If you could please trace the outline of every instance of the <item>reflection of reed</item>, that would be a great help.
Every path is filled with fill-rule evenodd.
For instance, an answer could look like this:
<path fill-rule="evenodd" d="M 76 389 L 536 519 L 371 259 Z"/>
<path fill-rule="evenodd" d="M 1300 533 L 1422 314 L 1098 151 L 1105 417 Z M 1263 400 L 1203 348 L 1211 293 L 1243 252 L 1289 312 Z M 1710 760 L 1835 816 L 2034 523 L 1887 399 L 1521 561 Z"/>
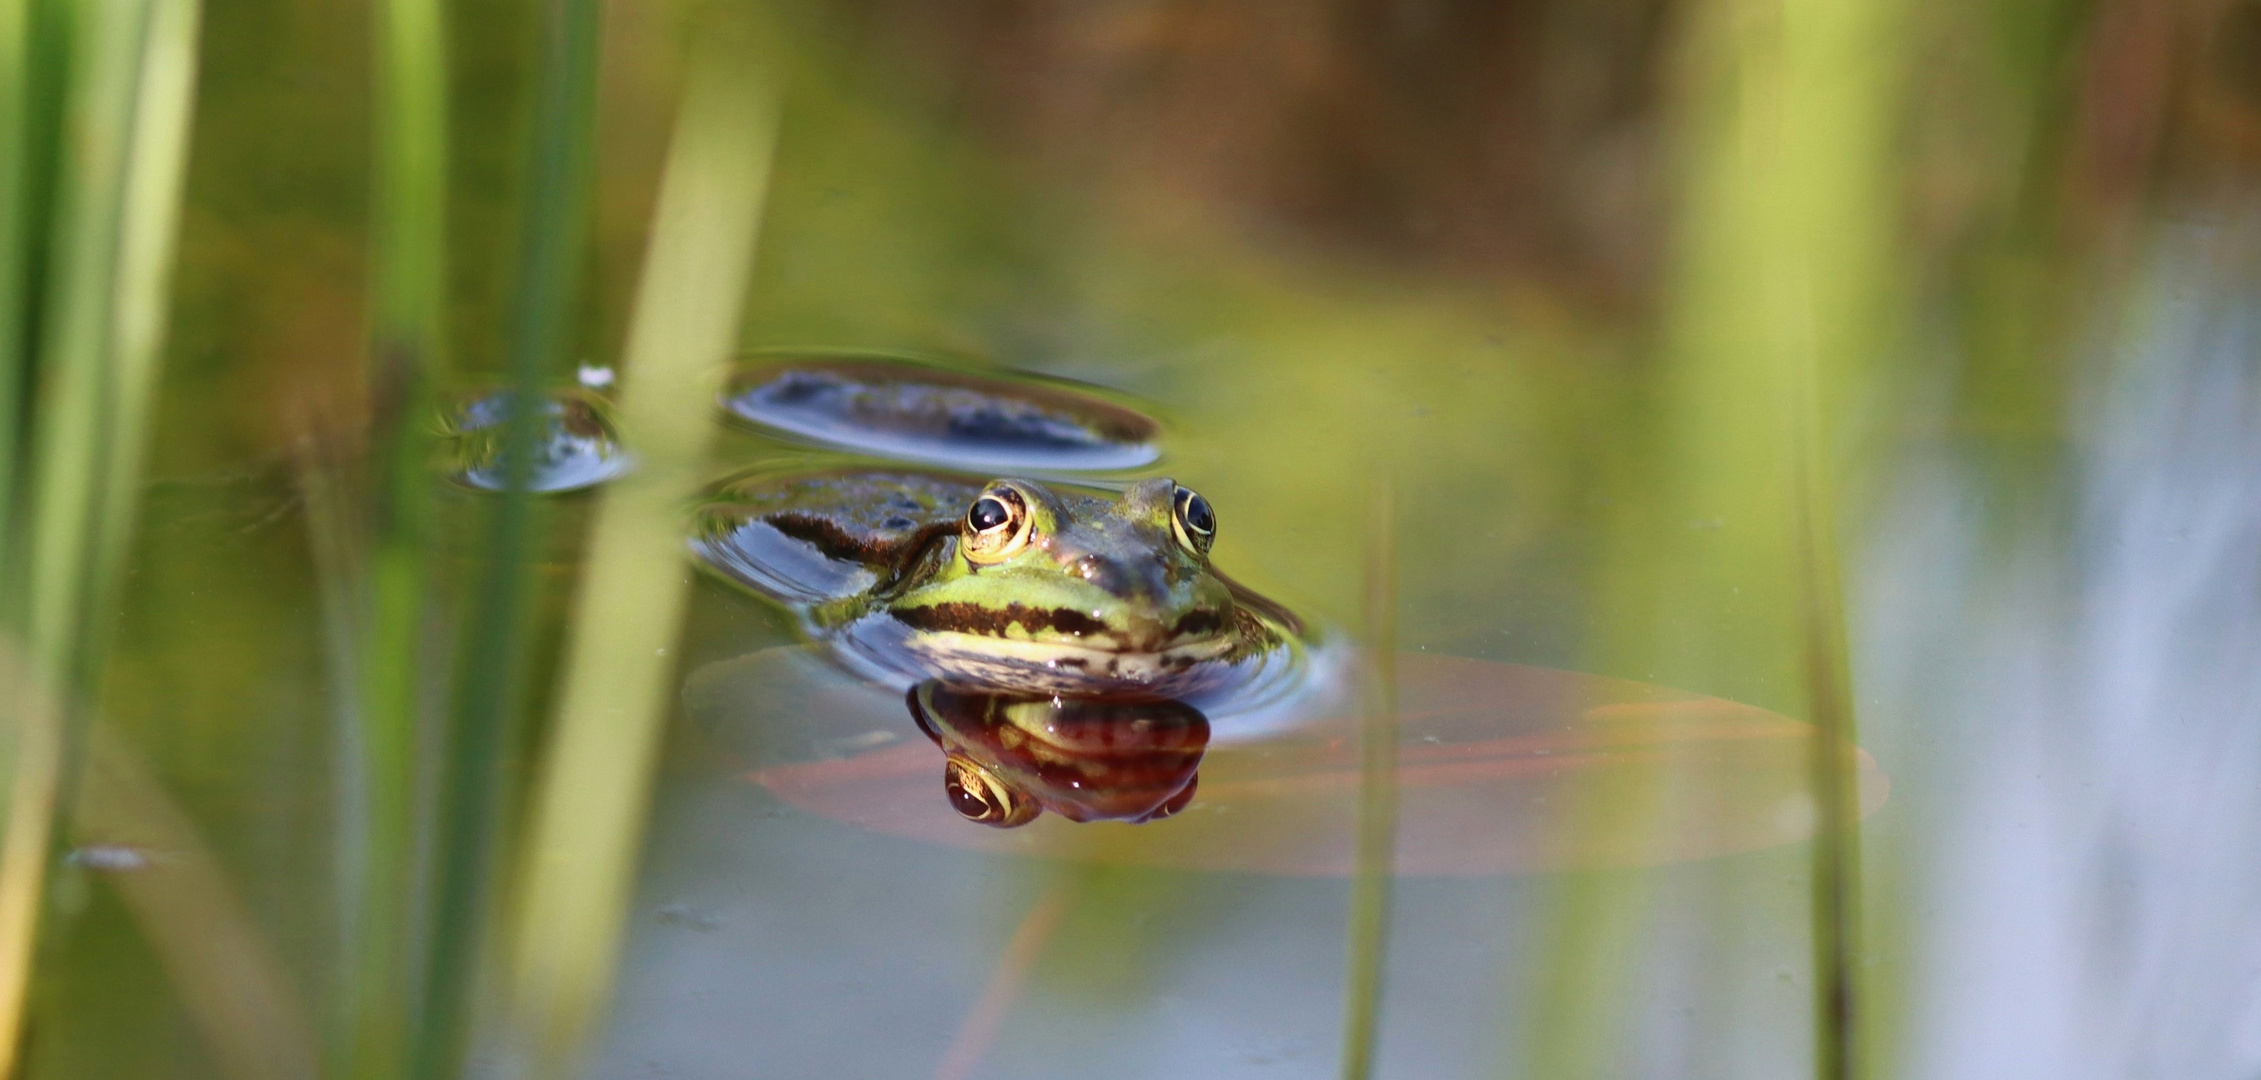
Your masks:
<path fill-rule="evenodd" d="M 1083 879 L 1076 874 L 1061 874 L 1035 901 L 1008 941 L 975 1003 L 967 1012 L 933 1076 L 933 1080 L 970 1080 L 992 1045 L 1028 977 L 1071 906 Z"/>
<path fill-rule="evenodd" d="M 317 1075 L 316 1043 L 305 1005 L 275 956 L 270 942 L 190 820 L 149 773 L 138 754 L 107 725 L 90 724 L 85 768 L 81 774 L 73 832 L 79 844 L 128 842 L 150 854 L 141 865 L 102 875 L 126 905 L 227 1076 L 248 1080 L 296 1080 Z"/>

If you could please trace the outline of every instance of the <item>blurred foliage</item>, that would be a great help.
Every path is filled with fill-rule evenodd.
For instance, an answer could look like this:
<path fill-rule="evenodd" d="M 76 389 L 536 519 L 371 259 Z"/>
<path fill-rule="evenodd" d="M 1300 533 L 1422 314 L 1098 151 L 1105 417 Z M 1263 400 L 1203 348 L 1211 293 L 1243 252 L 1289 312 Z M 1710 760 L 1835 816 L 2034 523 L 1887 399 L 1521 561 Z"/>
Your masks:
<path fill-rule="evenodd" d="M 1875 508 L 1885 447 L 1978 439 L 2003 468 L 2003 514 L 2049 513 L 2047 474 L 2067 440 L 2079 336 L 2115 298 L 2149 214 L 2249 198 L 2261 151 L 2261 2 L 1874 4 L 1822 64 L 1767 84 L 1770 21 L 1817 18 L 1817 2 L 1354 0 L 1274 7 L 1135 0 L 1057 8 L 992 0 L 809 0 L 779 7 L 790 71 L 744 344 L 901 348 L 1091 380 L 1155 401 L 1169 427 L 1162 469 L 1204 490 L 1220 509 L 1219 562 L 1336 628 L 1359 625 L 1365 481 L 1379 462 L 1399 475 L 1400 646 L 1622 675 L 1811 714 L 1778 432 L 1779 283 L 1785 236 L 1832 289 L 1811 332 L 1830 362 L 1813 392 L 1830 506 L 1849 537 Z M 291 454 L 308 437 L 352 448 L 366 437 L 375 74 L 367 8 L 280 0 L 213 0 L 207 14 L 173 316 L 140 530 L 100 700 L 196 823 L 309 1001 L 327 1007 L 338 983 L 337 762 L 315 560 Z M 439 384 L 493 384 L 507 369 L 546 7 L 528 0 L 448 4 L 446 223 Z M 545 371 L 621 357 L 683 64 L 686 12 L 617 1 L 604 7 L 587 240 L 570 253 L 585 283 Z M 43 960 L 34 1076 L 218 1075 L 125 911 L 92 873 L 70 869 L 55 883 Z M 1643 883 L 1605 876 L 1564 885 L 1558 954 L 1527 980 L 1503 978 L 1502 1006 L 1561 1042 L 1517 1044 L 1528 1068 L 1587 1060 L 1627 1023 L 1607 944 L 1641 931 Z M 1094 872 L 1037 982 L 1100 1007 L 1136 996 L 1196 933 L 1151 929 L 1139 912 L 1226 901 L 1170 875 Z M 588 514 L 570 500 L 555 505 L 527 617 L 541 703 Z M 440 602 L 423 628 L 443 642 L 463 624 L 460 583 L 479 580 L 481 506 L 443 490 L 431 554 Z M 702 587 L 684 647 L 697 657 L 783 640 L 783 621 Z M 518 797 L 538 728 L 514 733 L 490 782 Z M 1793 168 L 1748 147 L 1782 131 L 1841 138 L 1782 148 Z M 435 792 L 398 792 L 428 814 Z"/>

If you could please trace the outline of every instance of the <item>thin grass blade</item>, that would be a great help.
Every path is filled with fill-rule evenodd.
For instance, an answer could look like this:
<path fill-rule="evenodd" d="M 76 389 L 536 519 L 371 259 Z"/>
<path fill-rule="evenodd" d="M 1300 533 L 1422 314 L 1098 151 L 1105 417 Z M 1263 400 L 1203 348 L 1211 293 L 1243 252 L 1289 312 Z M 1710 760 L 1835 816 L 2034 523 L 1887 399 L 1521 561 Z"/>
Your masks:
<path fill-rule="evenodd" d="M 80 9 L 57 190 L 62 193 L 53 245 L 52 308 L 40 319 L 39 364 L 47 373 L 34 432 L 37 463 L 26 565 L 24 662 L 9 695 L 18 714 L 7 836 L 0 850 L 0 1076 L 13 1068 L 55 820 L 78 715 L 93 684 L 136 503 L 149 405 L 155 391 L 193 93 L 198 13 L 194 0 L 106 0 Z M 27 113 L 21 38 L 0 46 L 11 87 L 9 134 L 22 150 Z M 20 185 L 31 162 L 18 158 L 7 194 L 11 214 L 24 206 Z M 10 324 L 10 378 L 21 374 L 21 322 Z M 19 5 L 0 15 L 9 23 L 0 36 L 14 36 L 25 27 Z M 19 231 L 5 257 L 21 272 L 26 235 Z M 19 290 L 0 302 L 20 318 Z"/>
<path fill-rule="evenodd" d="M 28 335 L 28 283 L 31 272 L 30 205 L 32 78 L 30 67 L 31 7 L 29 0 L 0 0 L 0 568 L 11 567 L 10 541 L 19 523 L 16 503 L 30 359 Z M 5 608 L 13 574 L 0 569 L 0 610 Z"/>
<path fill-rule="evenodd" d="M 516 288 L 511 321 L 508 409 L 502 443 L 505 489 L 488 502 L 475 595 L 460 648 L 439 827 L 435 893 L 416 1075 L 436 1079 L 458 1071 L 475 964 L 484 952 L 481 929 L 488 919 L 500 817 L 511 799 L 503 760 L 525 708 L 537 550 L 547 516 L 529 488 L 545 419 L 538 405 L 562 365 L 585 246 L 592 180 L 600 9 L 595 0 L 554 0 L 548 5 L 543 64 L 530 142 L 529 181 L 520 227 Z"/>
<path fill-rule="evenodd" d="M 735 34 L 707 33 L 692 67 L 669 152 L 627 346 L 620 409 L 623 427 L 639 448 L 641 468 L 602 494 L 576 616 L 570 629 L 556 728 L 542 761 L 521 888 L 509 995 L 515 1065 L 542 1075 L 564 1075 L 582 1050 L 608 993 L 637 857 L 673 669 L 667 654 L 678 632 L 689 571 L 683 556 L 680 514 L 701 480 L 697 470 L 714 424 L 711 379 L 735 345 L 769 171 L 776 110 L 756 54 Z"/>
<path fill-rule="evenodd" d="M 1360 787 L 1350 913 L 1346 934 L 1346 975 L 1339 1075 L 1346 1080 L 1361 1080 L 1374 1074 L 1392 901 L 1397 804 L 1396 629 L 1396 513 L 1394 489 L 1387 472 L 1378 470 L 1368 502 L 1364 601 L 1365 647 L 1364 689 L 1360 725 Z"/>
<path fill-rule="evenodd" d="M 1753 7 L 1725 5 L 1706 16 L 1704 78 L 1718 89 L 1692 126 L 1699 132 L 1691 175 L 1686 246 L 1675 305 L 1669 454 L 1678 471 L 1674 505 L 1692 517 L 1717 515 L 1730 522 L 1709 562 L 1680 575 L 1721 593 L 1728 582 L 1764 582 L 1734 600 L 1767 612 L 1766 633 L 1738 639 L 1683 625 L 1685 648 L 1731 680 L 1798 687 L 1816 730 L 1808 773 L 1815 820 L 1811 908 L 1814 1074 L 1820 1080 L 1850 1080 L 1866 1071 L 1858 915 L 1858 799 L 1835 514 L 1845 490 L 1837 474 L 1857 462 L 1854 403 L 1886 390 L 1876 361 L 1887 349 L 1899 294 L 1898 89 L 1905 72 L 1910 8 L 1893 0 L 1783 0 Z"/>
<path fill-rule="evenodd" d="M 443 21 L 437 0 L 385 0 L 374 8 L 378 44 L 375 200 L 370 226 L 373 272 L 365 630 L 362 637 L 357 775 L 346 781 L 367 803 L 347 820 L 361 823 L 363 836 L 342 838 L 339 850 L 362 858 L 361 866 L 340 866 L 340 880 L 361 883 L 340 935 L 345 956 L 338 1033 L 331 1052 L 341 1073 L 366 1080 L 393 1080 L 408 1066 L 413 1015 L 418 840 L 417 775 L 430 593 L 425 563 L 430 529 L 430 387 L 442 357 L 445 282 L 446 90 Z"/>

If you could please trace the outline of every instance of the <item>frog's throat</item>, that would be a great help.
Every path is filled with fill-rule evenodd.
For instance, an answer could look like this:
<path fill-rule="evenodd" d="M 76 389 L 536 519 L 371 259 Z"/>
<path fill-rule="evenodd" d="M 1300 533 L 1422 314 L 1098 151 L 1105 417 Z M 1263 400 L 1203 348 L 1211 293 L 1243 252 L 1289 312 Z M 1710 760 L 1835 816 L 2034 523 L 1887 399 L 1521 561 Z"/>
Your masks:
<path fill-rule="evenodd" d="M 1231 634 L 1215 635 L 1158 650 L 1136 651 L 1108 647 L 1102 634 L 1090 643 L 1029 640 L 955 631 L 916 631 L 907 636 L 903 644 L 932 669 L 976 682 L 1016 683 L 1023 680 L 1011 673 L 1023 673 L 1033 668 L 1058 672 L 1065 677 L 1132 685 L 1148 685 L 1171 682 L 1206 664 L 1235 657 L 1247 643 Z"/>

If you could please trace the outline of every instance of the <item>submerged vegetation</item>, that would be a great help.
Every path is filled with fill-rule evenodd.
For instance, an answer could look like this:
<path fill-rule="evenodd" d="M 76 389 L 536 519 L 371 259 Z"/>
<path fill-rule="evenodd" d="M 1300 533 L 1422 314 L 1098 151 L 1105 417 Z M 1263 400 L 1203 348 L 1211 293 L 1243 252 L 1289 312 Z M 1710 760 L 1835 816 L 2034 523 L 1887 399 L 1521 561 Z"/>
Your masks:
<path fill-rule="evenodd" d="M 2249 247 L 2261 124 L 2261 6 L 1775 2 L 1076 6 L 436 0 L 0 0 L 0 1062 L 0 1077 L 361 1077 L 746 1074 L 1125 1075 L 1917 1076 L 1958 1060 L 1948 927 L 1931 915 L 1978 849 L 1963 824 L 2032 762 L 1973 756 L 2056 690 L 1992 680 L 1987 620 L 2069 609 L 2140 540 L 2097 541 L 2124 506 L 2237 506 L 2236 488 L 2155 491 L 2137 481 L 2206 450 L 2101 427 L 2097 414 L 2176 431 L 2184 413 L 2096 403 L 2242 401 L 2252 393 Z M 835 765 L 918 731 L 747 723 L 838 691 L 769 677 L 791 616 L 694 574 L 683 541 L 696 494 L 735 471 L 862 449 L 836 432 L 900 356 L 932 364 L 939 400 L 1026 368 L 1025 408 L 984 422 L 1052 437 L 1111 482 L 1169 474 L 1215 503 L 1218 564 L 1358 649 L 1351 733 L 1290 782 L 1254 769 L 1235 791 L 1346 783 L 1337 862 L 1230 869 L 1232 805 L 1173 774 L 1165 819 L 1227 855 L 1174 863 L 1118 826 L 945 848 L 756 783 L 765 767 Z M 1457 768 L 1562 769 L 1553 747 L 1600 759 L 1647 737 L 1596 709 L 1594 736 L 1453 754 L 1531 734 L 1398 724 L 1407 703 L 1593 678 L 1704 704 L 1718 741 L 1797 737 L 1796 795 L 1767 804 L 1768 834 L 1812 839 L 1683 851 L 1638 843 L 1719 809 L 1638 769 L 1542 789 L 1485 839 L 1541 833 L 1547 850 L 1649 853 L 1527 863 L 1408 824 L 1415 780 Z M 2146 716 L 2159 641 L 2098 632 L 2097 697 Z M 2209 395 L 2143 381 L 2170 346 L 2214 357 Z M 915 414 L 885 452 L 931 459 L 949 426 Z M 2247 764 L 2234 727 L 2196 759 Z M 2158 724 L 2098 743 L 2181 746 Z M 1046 469 L 991 446 L 975 468 Z M 1063 379 L 1100 388 L 1080 417 Z"/>

